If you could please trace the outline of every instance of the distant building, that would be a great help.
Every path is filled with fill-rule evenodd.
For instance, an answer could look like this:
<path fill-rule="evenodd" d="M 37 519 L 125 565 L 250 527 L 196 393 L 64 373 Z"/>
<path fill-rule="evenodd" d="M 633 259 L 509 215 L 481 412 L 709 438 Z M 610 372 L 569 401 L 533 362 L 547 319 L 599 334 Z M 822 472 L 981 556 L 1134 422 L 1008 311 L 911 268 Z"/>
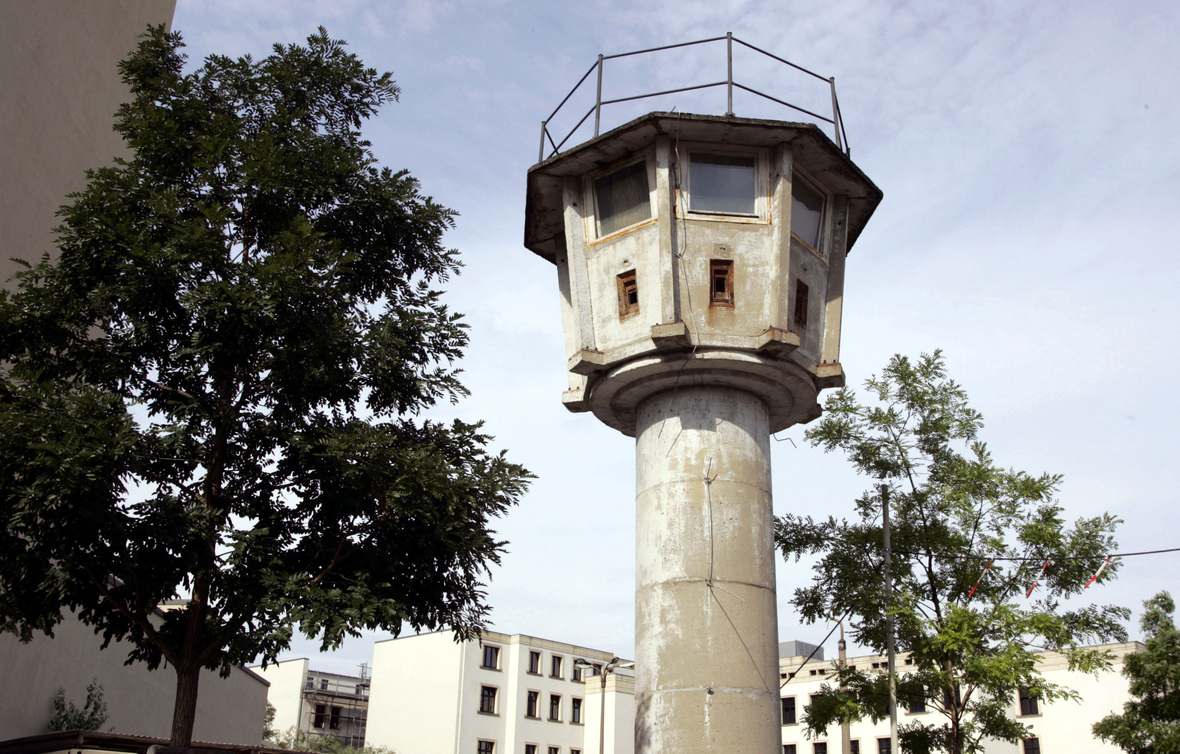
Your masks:
<path fill-rule="evenodd" d="M 481 642 L 456 643 L 449 631 L 379 642 L 375 646 L 367 742 L 415 754 L 634 754 L 634 673 L 628 666 L 606 676 L 606 718 L 600 717 L 602 690 L 594 665 L 604 666 L 613 658 L 608 652 L 517 634 L 485 633 Z M 1127 681 L 1120 675 L 1123 657 L 1143 647 L 1137 642 L 1101 646 L 1115 657 L 1113 668 L 1096 676 L 1069 671 L 1065 657 L 1055 652 L 1042 652 L 1037 665 L 1048 680 L 1076 690 L 1083 700 L 1048 703 L 1026 694 L 1013 694 L 1010 715 L 1033 728 L 1034 736 L 1018 745 L 985 741 L 985 754 L 1067 754 L 1121 751 L 1092 737 L 1091 725 L 1129 700 Z M 841 730 L 835 725 L 824 736 L 808 740 L 801 722 L 810 699 L 835 678 L 836 661 L 824 659 L 822 647 L 794 641 L 780 643 L 782 754 L 841 754 Z M 875 724 L 867 720 L 851 725 L 852 754 L 888 754 L 889 728 L 887 719 Z M 282 663 L 293 666 L 290 683 L 272 676 L 272 705 L 281 689 L 295 688 L 308 674 L 305 660 Z M 899 723 L 920 718 L 938 724 L 940 713 L 917 706 L 899 711 Z M 850 657 L 847 662 L 871 672 L 886 670 L 885 656 Z M 906 672 L 908 656 L 898 655 L 899 672 Z M 576 659 L 591 666 L 575 674 Z"/>
<path fill-rule="evenodd" d="M 1111 712 L 1120 711 L 1129 697 L 1127 680 L 1120 674 L 1124 656 L 1144 647 L 1137 642 L 1101 646 L 1115 657 L 1113 668 L 1097 676 L 1069 671 L 1067 659 L 1055 652 L 1040 653 L 1038 667 L 1048 681 L 1072 688 L 1081 696 L 1081 702 L 1061 701 L 1048 703 L 1024 693 L 1012 695 L 1010 716 L 1032 727 L 1034 736 L 1018 745 L 985 740 L 985 754 L 1076 754 L 1080 752 L 1120 754 L 1122 750 L 1093 738 L 1091 725 Z M 836 667 L 835 661 L 818 662 L 814 659 L 804 664 L 805 655 L 780 658 L 780 676 L 782 704 L 782 732 L 783 754 L 841 754 L 841 732 L 838 725 L 830 728 L 826 737 L 807 739 L 802 721 L 805 706 L 825 682 L 830 683 Z M 850 725 L 853 754 L 887 754 L 889 750 L 889 723 L 887 719 L 875 724 L 868 720 Z M 941 714 L 922 705 L 899 710 L 899 725 L 918 718 L 935 725 L 942 719 Z M 884 656 L 849 657 L 850 664 L 868 671 L 884 671 L 888 663 Z M 904 674 L 909 660 L 901 653 L 897 660 L 899 672 Z"/>
<path fill-rule="evenodd" d="M 330 737 L 354 748 L 364 748 L 366 741 L 366 728 L 369 699 L 369 680 L 364 666 L 360 676 L 352 676 L 309 669 L 309 662 L 305 657 L 272 664 L 265 668 L 257 667 L 252 669 L 270 682 L 268 701 L 275 709 L 274 730 L 281 735 L 293 730 L 307 737 Z"/>
<path fill-rule="evenodd" d="M 599 745 L 602 738 L 606 754 L 632 754 L 635 710 L 633 674 L 627 667 L 602 675 L 614 656 L 609 652 L 523 635 L 485 632 L 480 642 L 455 643 L 453 633 L 445 631 L 378 642 L 374 649 L 368 743 L 415 754 L 603 754 Z"/>
<path fill-rule="evenodd" d="M 34 264 L 46 253 L 57 256 L 53 229 L 61 221 L 54 215 L 70 194 L 86 187 L 86 170 L 111 164 L 115 157 L 128 155 L 127 147 L 112 127 L 114 113 L 129 95 L 116 66 L 132 52 L 149 25 L 171 26 L 176 0 L 95 1 L 89 0 L 40 0 L 4 3 L 0 35 L 0 223 L 0 286 L 21 267 L 9 260 L 15 257 Z M 0 740 L 46 734 L 54 693 L 61 687 L 66 699 L 81 708 L 92 678 L 102 686 L 109 715 L 108 726 L 118 733 L 168 738 L 171 726 L 176 678 L 170 667 L 149 671 L 143 663 L 124 665 L 130 646 L 118 641 L 101 651 L 102 638 L 68 612 L 52 638 L 39 633 L 26 645 L 11 634 L 0 634 L 0 677 L 8 681 L 0 689 Z M 267 685 L 259 676 L 235 667 L 226 680 L 210 671 L 202 672 L 194 733 L 198 741 L 253 745 L 261 741 Z"/>
<path fill-rule="evenodd" d="M 37 632 L 30 643 L 22 644 L 14 634 L 0 634 L 0 677 L 7 682 L 0 685 L 0 741 L 47 733 L 54 711 L 51 700 L 59 687 L 68 701 L 81 708 L 86 698 L 86 687 L 95 679 L 102 686 L 109 717 L 103 732 L 169 738 L 175 698 L 176 676 L 170 666 L 150 672 L 144 663 L 125 664 L 131 646 L 115 640 L 103 651 L 101 637 L 68 612 L 51 637 Z M 193 736 L 195 741 L 254 746 L 261 743 L 268 682 L 247 669 L 233 667 L 228 678 L 221 678 L 217 671 L 202 670 Z"/>

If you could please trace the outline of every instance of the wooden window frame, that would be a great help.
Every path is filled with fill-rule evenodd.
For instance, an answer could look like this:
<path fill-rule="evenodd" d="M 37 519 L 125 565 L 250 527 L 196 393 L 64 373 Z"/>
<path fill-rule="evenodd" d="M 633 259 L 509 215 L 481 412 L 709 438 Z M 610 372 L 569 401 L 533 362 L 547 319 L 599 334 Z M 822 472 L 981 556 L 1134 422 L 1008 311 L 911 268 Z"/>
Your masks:
<path fill-rule="evenodd" d="M 627 318 L 638 314 L 640 309 L 636 270 L 631 269 L 616 276 L 618 294 L 620 319 Z M 634 293 L 634 302 L 630 301 Z"/>
<path fill-rule="evenodd" d="M 734 259 L 710 259 L 709 282 L 710 306 L 729 308 L 734 308 Z M 717 281 L 723 276 L 724 280 L 723 290 L 718 291 Z"/>

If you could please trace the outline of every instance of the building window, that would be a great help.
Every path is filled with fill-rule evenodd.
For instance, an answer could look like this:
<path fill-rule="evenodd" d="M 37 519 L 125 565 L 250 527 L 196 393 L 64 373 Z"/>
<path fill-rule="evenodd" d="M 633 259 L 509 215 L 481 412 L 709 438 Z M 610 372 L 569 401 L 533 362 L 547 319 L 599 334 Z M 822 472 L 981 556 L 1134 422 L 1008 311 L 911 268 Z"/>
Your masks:
<path fill-rule="evenodd" d="M 571 703 L 572 704 L 571 711 L 571 723 L 578 724 L 582 724 L 582 699 L 578 698 L 572 698 Z"/>
<path fill-rule="evenodd" d="M 813 754 L 827 754 L 827 742 L 817 742 L 813 744 Z"/>
<path fill-rule="evenodd" d="M 599 663 L 593 663 L 590 675 L 593 676 L 598 676 L 602 674 L 603 670 L 603 665 Z"/>
<path fill-rule="evenodd" d="M 541 652 L 537 651 L 529 651 L 528 673 L 537 675 L 541 674 L 540 668 L 541 662 Z"/>
<path fill-rule="evenodd" d="M 782 725 L 797 724 L 796 713 L 796 699 L 793 697 L 786 697 L 781 699 L 782 717 Z"/>
<path fill-rule="evenodd" d="M 320 680 L 320 690 L 327 690 L 329 685 L 329 680 L 325 678 Z"/>
<path fill-rule="evenodd" d="M 791 231 L 793 236 L 817 253 L 821 252 L 821 245 L 825 197 L 820 191 L 807 183 L 796 171 L 792 184 L 792 206 Z"/>
<path fill-rule="evenodd" d="M 689 179 L 689 210 L 695 212 L 735 215 L 757 216 L 757 161 L 755 155 L 730 155 L 694 153 L 690 153 Z"/>
<path fill-rule="evenodd" d="M 859 745 L 859 740 L 850 740 L 850 750 L 851 754 L 860 754 Z"/>
<path fill-rule="evenodd" d="M 877 738 L 878 750 L 878 754 L 892 754 L 891 749 L 891 738 Z"/>
<path fill-rule="evenodd" d="M 497 688 L 490 686 L 482 686 L 481 691 L 479 711 L 486 714 L 496 714 Z"/>
<path fill-rule="evenodd" d="M 927 712 L 924 696 L 920 698 L 915 698 L 910 700 L 908 706 L 908 712 L 911 714 L 918 714 Z"/>
<path fill-rule="evenodd" d="M 710 260 L 710 305 L 717 306 L 733 307 L 734 303 L 733 266 L 733 260 L 715 260 Z"/>
<path fill-rule="evenodd" d="M 477 744 L 477 754 L 495 754 L 495 743 L 492 741 L 480 740 Z"/>
<path fill-rule="evenodd" d="M 584 660 L 575 659 L 572 666 L 571 675 L 572 680 L 576 682 L 583 682 Z"/>
<path fill-rule="evenodd" d="M 526 714 L 524 715 L 529 718 L 539 719 L 539 698 L 540 692 L 531 690 L 527 692 Z"/>
<path fill-rule="evenodd" d="M 320 729 L 324 727 L 327 716 L 327 706 L 323 704 L 316 704 L 313 720 L 313 727 Z"/>
<path fill-rule="evenodd" d="M 571 748 L 570 750 L 570 754 L 582 754 L 582 750 L 578 749 Z"/>
<path fill-rule="evenodd" d="M 525 744 L 525 754 L 537 754 L 537 744 Z"/>
<path fill-rule="evenodd" d="M 557 694 L 550 694 L 549 701 L 549 715 L 548 719 L 552 721 L 561 721 L 561 695 Z"/>
<path fill-rule="evenodd" d="M 688 159 L 688 207 L 689 211 L 718 215 L 758 215 L 758 159 L 753 155 L 708 155 L 698 152 L 691 152 Z"/>
<path fill-rule="evenodd" d="M 797 754 L 797 746 L 794 744 L 783 744 L 783 754 Z"/>
<path fill-rule="evenodd" d="M 638 313 L 639 309 L 636 274 L 635 270 L 629 270 L 617 276 L 617 285 L 620 317 L 626 317 Z"/>
<path fill-rule="evenodd" d="M 314 681 L 310 678 L 309 677 L 306 681 L 305 688 L 308 689 L 314 689 Z"/>
<path fill-rule="evenodd" d="M 802 330 L 806 328 L 808 319 L 808 306 L 809 290 L 807 285 L 801 280 L 796 280 L 796 286 L 794 307 L 793 312 L 795 325 L 798 330 Z M 878 663 L 873 663 L 875 668 L 881 665 Z M 814 676 L 815 672 L 813 669 L 812 673 Z"/>
<path fill-rule="evenodd" d="M 341 714 L 342 708 L 338 706 L 332 706 L 330 711 L 329 728 L 333 730 L 338 730 L 340 726 Z"/>
<path fill-rule="evenodd" d="M 1031 738 L 1023 740 L 1023 750 L 1024 754 L 1040 754 L 1039 739 L 1037 738 Z"/>
<path fill-rule="evenodd" d="M 548 746 L 548 754 L 560 754 L 560 747 L 552 746 Z"/>
<path fill-rule="evenodd" d="M 551 659 L 551 677 L 559 679 L 563 677 L 562 673 L 563 665 L 563 657 L 554 654 Z"/>
<path fill-rule="evenodd" d="M 650 192 L 646 162 L 640 160 L 594 181 L 599 237 L 604 237 L 651 218 Z"/>
<path fill-rule="evenodd" d="M 1020 716 L 1039 715 L 1039 701 L 1037 697 L 1031 694 L 1030 690 L 1022 687 L 1019 691 Z"/>
<path fill-rule="evenodd" d="M 489 645 L 484 645 L 483 650 L 482 667 L 486 669 L 490 669 L 499 670 L 499 664 L 500 648 Z"/>

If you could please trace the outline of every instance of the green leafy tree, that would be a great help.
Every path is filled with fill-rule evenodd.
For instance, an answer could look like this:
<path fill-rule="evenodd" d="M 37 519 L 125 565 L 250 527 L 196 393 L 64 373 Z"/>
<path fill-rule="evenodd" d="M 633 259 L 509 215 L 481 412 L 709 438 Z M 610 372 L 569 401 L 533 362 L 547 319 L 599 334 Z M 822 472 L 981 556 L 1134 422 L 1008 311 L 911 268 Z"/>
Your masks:
<path fill-rule="evenodd" d="M 493 451 L 478 424 L 424 421 L 419 412 L 465 394 L 454 366 L 468 340 L 466 325 L 441 302 L 439 286 L 460 268 L 456 252 L 441 245 L 455 215 L 421 194 L 414 177 L 377 166 L 360 124 L 399 93 L 389 74 L 377 74 L 321 29 L 303 46 L 278 46 L 263 60 L 210 56 L 197 71 L 185 74 L 180 35 L 155 28 L 120 68 L 132 95 L 115 122 L 134 156 L 90 173 L 88 187 L 61 210 L 60 257 L 19 273 L 19 288 L 0 302 L 0 555 L 0 627 L 28 640 L 34 631 L 50 632 L 68 608 L 106 638 L 130 641 L 130 660 L 173 667 L 178 681 L 170 744 L 185 748 L 191 742 L 200 670 L 275 659 L 297 629 L 329 649 L 359 630 L 452 627 L 469 639 L 485 625 L 487 611 L 481 581 L 504 548 L 488 525 L 519 500 L 531 475 Z M 156 610 L 169 599 L 186 600 L 180 609 Z"/>
<path fill-rule="evenodd" d="M 69 731 L 73 730 L 92 731 L 101 731 L 108 719 L 107 706 L 104 700 L 103 686 L 95 679 L 87 686 L 87 696 L 82 709 L 78 709 L 72 702 L 67 702 L 63 688 L 59 687 L 51 701 L 55 712 L 48 725 L 48 731 Z"/>
<path fill-rule="evenodd" d="M 343 740 L 330 735 L 309 734 L 303 731 L 298 731 L 293 727 L 282 733 L 270 737 L 266 740 L 276 748 L 297 751 L 312 752 L 316 754 L 396 754 L 396 750 L 391 747 L 366 745 L 360 749 L 354 748 Z"/>
<path fill-rule="evenodd" d="M 267 741 L 275 739 L 278 734 L 273 726 L 277 710 L 268 700 L 265 707 L 263 733 L 263 739 Z"/>
<path fill-rule="evenodd" d="M 1180 752 L 1180 636 L 1173 619 L 1175 605 L 1169 593 L 1164 591 L 1147 600 L 1141 624 L 1145 635 L 1145 649 L 1124 657 L 1122 673 L 1129 681 L 1132 700 L 1125 703 L 1123 714 L 1110 714 L 1092 727 L 1094 734 L 1103 740 L 1118 746 L 1131 754 L 1166 754 Z"/>
<path fill-rule="evenodd" d="M 935 724 L 916 719 L 900 728 L 900 743 L 906 752 L 975 752 L 984 738 L 1014 742 L 1026 737 L 1030 729 L 1009 716 L 1018 690 L 1025 687 L 1044 702 L 1077 697 L 1071 689 L 1045 681 L 1036 668 L 1036 649 L 1062 651 L 1073 669 L 1094 673 L 1110 664 L 1105 653 L 1078 645 L 1124 638 L 1127 609 L 1089 605 L 1065 608 L 1062 599 L 1077 596 L 1113 546 L 1117 518 L 1106 515 L 1066 523 L 1055 496 L 1061 477 L 1001 469 L 977 435 L 983 418 L 968 405 L 965 390 L 948 378 L 940 351 L 914 361 L 895 355 L 881 375 L 866 382 L 872 403 L 862 403 L 851 389 L 839 390 L 826 401 L 824 418 L 805 435 L 812 445 L 845 453 L 858 472 L 872 479 L 872 485 L 856 502 L 852 521 L 788 515 L 776 521 L 776 543 L 787 557 L 818 554 L 813 584 L 796 590 L 792 602 L 807 622 L 851 617 L 852 639 L 880 653 L 886 649 L 886 612 L 895 616 L 896 645 L 914 661 L 898 681 L 901 704 L 922 701 L 941 716 Z M 843 670 L 804 715 L 811 735 L 821 734 L 828 726 L 867 717 L 878 720 L 888 715 L 888 680 L 883 673 L 852 667 Z M 893 595 L 886 595 L 881 570 L 883 557 L 882 506 L 890 505 Z M 1114 577 L 1114 565 L 1101 576 L 1103 581 Z M 1037 582 L 1032 599 L 1026 599 L 1026 589 Z M 1053 563 L 1040 574 L 1046 558 Z"/>

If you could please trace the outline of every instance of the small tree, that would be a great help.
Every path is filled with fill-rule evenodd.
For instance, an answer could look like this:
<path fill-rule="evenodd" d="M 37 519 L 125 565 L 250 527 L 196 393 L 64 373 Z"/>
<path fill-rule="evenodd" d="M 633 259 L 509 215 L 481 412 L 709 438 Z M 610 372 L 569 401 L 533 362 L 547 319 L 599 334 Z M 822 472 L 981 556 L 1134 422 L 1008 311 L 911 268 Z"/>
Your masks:
<path fill-rule="evenodd" d="M 1036 648 L 1064 652 L 1072 668 L 1092 673 L 1109 664 L 1102 652 L 1077 648 L 1094 640 L 1124 639 L 1125 608 L 1087 606 L 1065 611 L 1059 600 L 1079 593 L 1114 544 L 1115 517 L 1104 515 L 1067 525 L 1054 498 L 1061 477 L 1000 469 L 977 436 L 983 418 L 968 406 L 965 391 L 947 377 L 940 352 L 914 362 L 896 355 L 880 376 L 865 383 L 875 402 L 863 405 L 849 388 L 838 391 L 826 401 L 824 418 L 805 435 L 812 445 L 846 453 L 855 468 L 874 482 L 857 501 L 854 521 L 788 515 L 776 521 L 776 542 L 788 558 L 819 552 L 813 585 L 796 590 L 792 602 L 808 622 L 851 616 L 852 639 L 881 653 L 886 649 L 886 612 L 895 616 L 896 645 L 914 661 L 898 687 L 903 704 L 920 700 L 943 716 L 942 723 L 911 722 L 901 728 L 901 745 L 908 752 L 946 751 L 955 754 L 978 751 L 984 737 L 1014 742 L 1028 736 L 1028 729 L 1008 714 L 1021 687 L 1045 701 L 1077 697 L 1072 690 L 1046 681 L 1036 669 Z M 807 711 L 804 718 L 811 734 L 818 735 L 831 725 L 867 716 L 877 720 L 888 715 L 888 679 L 881 673 L 848 667 Z M 886 502 L 891 509 L 894 593 L 884 594 L 881 570 L 883 547 L 881 512 Z M 1033 599 L 1025 601 L 1025 590 L 1036 581 Z M 1114 567 L 1106 569 L 1103 580 L 1113 577 Z"/>
<path fill-rule="evenodd" d="M 378 167 L 359 126 L 399 93 L 389 74 L 377 74 L 320 29 L 305 46 L 278 46 L 262 61 L 210 56 L 199 70 L 185 74 L 180 35 L 156 28 L 120 68 L 132 96 L 115 121 L 134 156 L 89 174 L 89 186 L 62 209 L 60 258 L 19 274 L 19 290 L 0 299 L 0 625 L 28 640 L 34 631 L 51 632 L 67 607 L 106 638 L 128 640 L 131 660 L 173 667 L 178 681 L 170 745 L 190 746 L 201 670 L 275 659 L 297 629 L 330 649 L 358 630 L 451 627 L 468 639 L 486 624 L 482 580 L 504 547 L 488 526 L 523 495 L 529 473 L 489 450 L 477 424 L 420 421 L 420 411 L 465 394 L 453 365 L 467 343 L 467 327 L 441 303 L 439 286 L 460 267 L 456 252 L 441 245 L 455 215 L 421 194 L 411 175 Z M 184 606 L 161 612 L 156 606 L 178 597 Z"/>
<path fill-rule="evenodd" d="M 48 731 L 68 731 L 72 730 L 101 731 L 108 719 L 107 706 L 103 698 L 104 694 L 103 687 L 95 678 L 87 687 L 87 695 L 83 708 L 79 709 L 71 702 L 66 702 L 64 689 L 59 687 L 51 701 L 55 712 L 48 725 Z"/>
<path fill-rule="evenodd" d="M 1169 593 L 1164 590 L 1145 602 L 1145 612 L 1141 623 L 1145 636 L 1145 649 L 1125 656 L 1121 673 L 1130 680 L 1130 694 L 1134 699 L 1125 703 L 1123 714 L 1110 714 L 1092 727 L 1095 736 L 1120 747 L 1130 754 L 1163 754 L 1180 752 L 1180 636 L 1173 619 L 1175 605 Z"/>

